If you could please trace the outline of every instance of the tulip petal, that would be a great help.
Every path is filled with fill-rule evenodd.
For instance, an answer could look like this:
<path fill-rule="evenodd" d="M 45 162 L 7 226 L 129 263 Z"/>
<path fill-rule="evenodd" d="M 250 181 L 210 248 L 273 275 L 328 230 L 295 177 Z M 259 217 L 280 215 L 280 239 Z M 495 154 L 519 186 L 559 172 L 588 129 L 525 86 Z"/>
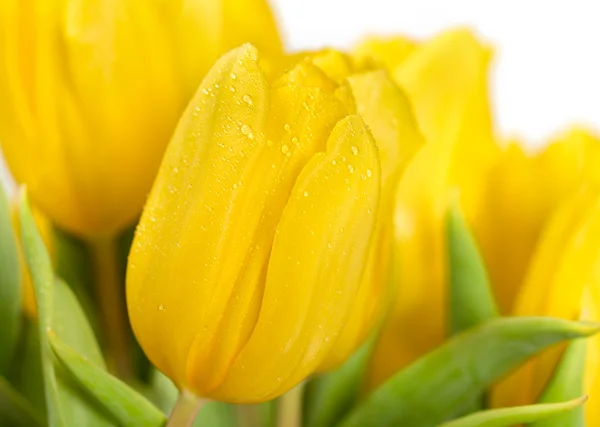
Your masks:
<path fill-rule="evenodd" d="M 376 146 L 365 125 L 358 116 L 350 116 L 337 124 L 328 141 L 327 152 L 315 156 L 301 172 L 277 229 L 268 268 L 264 298 L 257 324 L 247 344 L 239 355 L 218 395 L 225 399 L 231 395 L 241 399 L 268 400 L 291 388 L 314 370 L 331 349 L 351 310 L 362 275 L 377 214 L 380 186 L 380 169 Z"/>
<path fill-rule="evenodd" d="M 436 141 L 447 144 L 454 142 L 470 113 L 479 114 L 489 114 L 486 97 L 479 99 L 484 105 L 475 105 L 474 100 L 485 93 L 484 86 L 487 65 L 490 55 L 487 49 L 480 44 L 469 30 L 460 29 L 445 32 L 421 45 L 392 71 L 393 78 L 408 94 L 414 105 L 417 118 L 427 141 Z M 482 127 L 482 132 L 490 134 L 490 122 L 489 117 L 484 120 L 469 121 L 468 125 Z M 473 141 L 473 149 L 481 143 Z M 474 129 L 470 129 L 471 134 L 477 134 Z"/>
<path fill-rule="evenodd" d="M 246 43 L 252 43 L 267 57 L 279 56 L 282 52 L 281 40 L 274 17 L 266 0 L 162 0 L 167 14 L 172 16 L 172 27 L 177 41 L 179 60 L 182 66 L 184 83 L 187 93 L 195 91 L 198 82 L 210 68 L 213 63 L 222 53 Z"/>
<path fill-rule="evenodd" d="M 385 311 L 384 305 L 389 303 L 391 277 L 390 262 L 392 243 L 392 222 L 395 194 L 400 177 L 409 161 L 424 142 L 418 131 L 409 101 L 402 92 L 389 78 L 385 72 L 378 71 L 354 75 L 348 78 L 356 103 L 358 112 L 373 133 L 381 160 L 382 180 L 382 194 L 375 235 L 370 251 L 369 261 L 350 316 L 342 333 L 336 342 L 334 349 L 323 363 L 319 370 L 324 371 L 339 365 L 359 346 L 379 319 L 378 315 Z"/>
<path fill-rule="evenodd" d="M 417 49 L 418 45 L 415 41 L 402 37 L 394 37 L 387 39 L 372 38 L 362 41 L 354 48 L 353 55 L 354 58 L 361 68 L 378 68 L 382 66 L 389 70 L 393 70 L 401 64 L 411 54 Z"/>

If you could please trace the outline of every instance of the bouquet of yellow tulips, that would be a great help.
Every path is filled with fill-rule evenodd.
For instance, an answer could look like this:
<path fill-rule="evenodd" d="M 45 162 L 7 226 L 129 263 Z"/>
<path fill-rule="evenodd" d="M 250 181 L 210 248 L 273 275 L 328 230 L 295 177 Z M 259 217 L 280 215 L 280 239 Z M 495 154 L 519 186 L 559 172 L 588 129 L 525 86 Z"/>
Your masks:
<path fill-rule="evenodd" d="M 18 188 L 5 181 L 0 192 L 0 425 L 8 427 L 146 426 L 151 427 L 482 427 L 523 425 L 544 427 L 600 425 L 600 275 L 600 138 L 590 130 L 575 127 L 554 138 L 540 153 L 528 153 L 518 141 L 505 141 L 494 131 L 487 91 L 491 49 L 467 29 L 451 29 L 425 41 L 398 37 L 366 39 L 352 49 L 290 52 L 283 48 L 275 21 L 265 0 L 1 0 L 0 5 L 0 143 L 4 160 Z"/>

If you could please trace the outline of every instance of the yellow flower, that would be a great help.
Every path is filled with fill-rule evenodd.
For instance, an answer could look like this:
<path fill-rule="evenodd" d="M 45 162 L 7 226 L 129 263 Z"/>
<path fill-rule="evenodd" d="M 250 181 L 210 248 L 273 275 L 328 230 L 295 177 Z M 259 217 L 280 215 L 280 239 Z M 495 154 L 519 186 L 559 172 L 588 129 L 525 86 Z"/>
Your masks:
<path fill-rule="evenodd" d="M 480 247 L 501 312 L 507 314 L 512 312 L 514 301 L 524 280 L 531 257 L 538 243 L 539 237 L 551 214 L 563 200 L 571 195 L 585 182 L 600 183 L 600 141 L 582 129 L 573 129 L 552 140 L 540 153 L 528 154 L 518 143 L 512 143 L 499 152 L 487 176 L 480 178 L 483 183 L 478 210 L 470 220 Z"/>
<path fill-rule="evenodd" d="M 478 199 L 479 187 L 474 179 L 488 169 L 497 146 L 493 143 L 487 93 L 487 68 L 490 57 L 489 49 L 482 45 L 467 30 L 453 30 L 420 44 L 400 41 L 395 43 L 370 41 L 360 47 L 356 56 L 359 62 L 386 66 L 395 82 L 407 93 L 414 107 L 417 122 L 425 137 L 426 144 L 410 163 L 400 183 L 395 210 L 396 259 L 398 278 L 395 302 L 375 348 L 369 376 L 369 385 L 374 386 L 420 355 L 436 346 L 444 339 L 446 331 L 446 263 L 442 231 L 448 191 L 453 186 L 460 186 L 462 198 L 468 202 Z M 467 213 L 475 212 L 476 203 L 469 203 Z M 367 54 L 369 46 L 373 48 L 373 56 L 369 58 Z M 389 55 L 398 55 L 399 61 L 395 63 Z"/>
<path fill-rule="evenodd" d="M 556 138 L 542 152 L 528 155 L 520 145 L 513 143 L 504 148 L 494 145 L 491 149 L 493 158 L 485 171 L 474 171 L 471 180 L 451 186 L 452 168 L 468 168 L 469 162 L 455 150 L 450 152 L 439 145 L 428 143 L 417 155 L 407 170 L 401 182 L 396 211 L 396 235 L 400 279 L 396 306 L 383 329 L 372 363 L 371 386 L 376 385 L 444 340 L 448 333 L 446 292 L 448 280 L 444 222 L 449 190 L 459 189 L 463 207 L 479 244 L 495 296 L 503 313 L 511 314 L 515 299 L 520 291 L 532 255 L 537 247 L 540 234 L 554 210 L 566 198 L 575 193 L 582 184 L 589 183 L 600 186 L 600 173 L 595 165 L 600 164 L 600 141 L 590 133 L 580 129 L 573 129 Z M 419 323 L 418 330 L 408 327 Z M 464 192 L 467 186 L 471 187 L 469 192 Z"/>
<path fill-rule="evenodd" d="M 205 397 L 232 402 L 261 402 L 282 394 L 316 371 L 333 349 L 358 301 L 380 208 L 381 174 L 377 146 L 360 117 L 353 114 L 347 98 L 348 87 L 339 86 L 309 61 L 303 61 L 275 80 L 268 80 L 258 64 L 257 52 L 252 46 L 244 46 L 223 56 L 208 74 L 183 117 L 167 151 L 139 225 L 130 256 L 127 277 L 127 301 L 133 329 L 148 357 L 181 388 Z"/>
<path fill-rule="evenodd" d="M 584 190 L 564 203 L 553 217 L 548 227 L 544 232 L 533 258 L 514 310 L 514 315 L 545 315 L 573 319 L 587 320 L 596 322 L 600 320 L 600 230 L 600 192 L 593 186 Z M 521 368 L 499 384 L 492 394 L 494 406 L 502 406 L 534 402 L 550 377 L 560 354 L 562 347 L 550 350 Z M 600 373 L 598 366 L 600 355 L 600 338 L 593 337 L 587 341 L 587 357 L 585 367 L 585 378 L 584 391 L 591 396 L 596 396 L 600 391 Z M 588 405 L 586 409 L 586 425 L 598 425 L 600 421 L 600 408 L 596 405 Z"/>
<path fill-rule="evenodd" d="M 6 159 L 16 179 L 27 184 L 30 196 L 51 220 L 69 231 L 88 236 L 112 234 L 133 222 L 140 212 L 157 170 L 164 150 L 180 115 L 212 62 L 226 50 L 248 41 L 254 42 L 267 52 L 278 54 L 281 48 L 274 22 L 265 0 L 60 0 L 2 0 L 0 5 L 0 139 Z"/>

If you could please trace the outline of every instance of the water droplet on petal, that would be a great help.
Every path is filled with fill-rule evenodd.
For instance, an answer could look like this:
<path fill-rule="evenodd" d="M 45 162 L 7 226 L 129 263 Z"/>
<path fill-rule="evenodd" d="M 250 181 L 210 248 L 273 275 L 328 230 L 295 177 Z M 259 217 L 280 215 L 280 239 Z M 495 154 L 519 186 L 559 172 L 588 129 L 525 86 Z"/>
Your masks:
<path fill-rule="evenodd" d="M 358 155 L 358 148 L 356 146 L 352 146 L 351 149 L 352 152 L 354 156 Z"/>
<path fill-rule="evenodd" d="M 236 74 L 232 72 L 230 75 L 231 79 L 235 80 L 237 79 L 237 75 Z"/>
<path fill-rule="evenodd" d="M 158 306 L 159 311 L 165 311 L 165 308 L 163 304 L 162 304 Z"/>
<path fill-rule="evenodd" d="M 303 194 L 304 197 L 308 197 L 309 194 L 308 191 L 304 191 Z"/>
<path fill-rule="evenodd" d="M 247 94 L 246 93 L 243 97 L 243 101 L 252 106 L 253 102 L 251 95 Z"/>
<path fill-rule="evenodd" d="M 237 89 L 233 86 L 230 86 L 229 88 L 231 92 L 235 92 L 236 90 Z"/>
<path fill-rule="evenodd" d="M 290 125 L 286 123 L 284 126 L 284 130 L 287 132 L 291 132 L 291 127 Z"/>
<path fill-rule="evenodd" d="M 288 153 L 289 155 L 289 146 L 285 144 L 283 146 L 282 144 L 281 151 L 282 153 L 287 155 Z"/>
<path fill-rule="evenodd" d="M 244 124 L 241 127 L 241 131 L 244 135 L 248 135 L 251 131 L 251 129 L 248 125 Z"/>
<path fill-rule="evenodd" d="M 367 169 L 366 172 L 367 177 L 370 177 L 368 178 L 372 177 L 372 171 L 369 169 Z"/>
<path fill-rule="evenodd" d="M 349 164 L 348 166 L 348 170 L 351 174 L 354 173 L 354 168 L 353 166 Z"/>

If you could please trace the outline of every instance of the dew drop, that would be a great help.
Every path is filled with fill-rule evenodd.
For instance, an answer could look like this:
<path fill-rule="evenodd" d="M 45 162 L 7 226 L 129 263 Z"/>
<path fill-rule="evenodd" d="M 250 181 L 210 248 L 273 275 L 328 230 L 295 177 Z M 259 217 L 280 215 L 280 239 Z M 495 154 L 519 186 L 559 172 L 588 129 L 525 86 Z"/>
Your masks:
<path fill-rule="evenodd" d="M 268 148 L 269 147 L 272 147 L 273 145 L 273 141 L 271 140 L 267 140 L 266 144 Z"/>
<path fill-rule="evenodd" d="M 240 129 L 243 135 L 249 136 L 252 132 L 252 130 L 249 125 L 243 124 Z"/>
<path fill-rule="evenodd" d="M 158 307 L 159 311 L 165 311 L 165 308 L 163 304 L 160 304 Z"/>
<path fill-rule="evenodd" d="M 245 94 L 242 99 L 243 99 L 243 101 L 252 106 L 253 102 L 251 95 L 247 94 Z"/>
<path fill-rule="evenodd" d="M 291 141 L 293 145 L 294 143 L 295 145 L 298 144 L 298 138 L 296 137 L 292 137 Z"/>
<path fill-rule="evenodd" d="M 347 168 L 348 168 L 348 170 L 351 174 L 354 173 L 354 168 L 350 163 Z"/>
<path fill-rule="evenodd" d="M 289 155 L 289 146 L 285 144 L 283 146 L 282 144 L 281 151 L 282 153 L 287 155 L 288 153 Z"/>
<path fill-rule="evenodd" d="M 229 88 L 232 93 L 236 91 L 236 88 L 234 86 L 230 86 Z"/>
<path fill-rule="evenodd" d="M 372 171 L 369 169 L 367 169 L 366 172 L 367 177 L 371 178 L 372 176 Z"/>
<path fill-rule="evenodd" d="M 354 156 L 358 155 L 358 148 L 356 146 L 352 146 L 351 149 L 352 152 Z"/>
<path fill-rule="evenodd" d="M 218 89 L 220 87 L 219 83 L 215 83 L 214 85 L 215 89 Z"/>
<path fill-rule="evenodd" d="M 304 197 L 308 197 L 309 194 L 308 191 L 304 191 L 303 194 Z"/>
<path fill-rule="evenodd" d="M 235 80 L 237 79 L 237 75 L 236 74 L 232 72 L 230 75 L 231 79 Z"/>
<path fill-rule="evenodd" d="M 291 132 L 291 127 L 290 125 L 286 123 L 284 126 L 284 130 L 287 132 Z"/>
<path fill-rule="evenodd" d="M 337 163 L 335 159 L 334 158 L 331 162 L 331 164 L 335 166 Z"/>

